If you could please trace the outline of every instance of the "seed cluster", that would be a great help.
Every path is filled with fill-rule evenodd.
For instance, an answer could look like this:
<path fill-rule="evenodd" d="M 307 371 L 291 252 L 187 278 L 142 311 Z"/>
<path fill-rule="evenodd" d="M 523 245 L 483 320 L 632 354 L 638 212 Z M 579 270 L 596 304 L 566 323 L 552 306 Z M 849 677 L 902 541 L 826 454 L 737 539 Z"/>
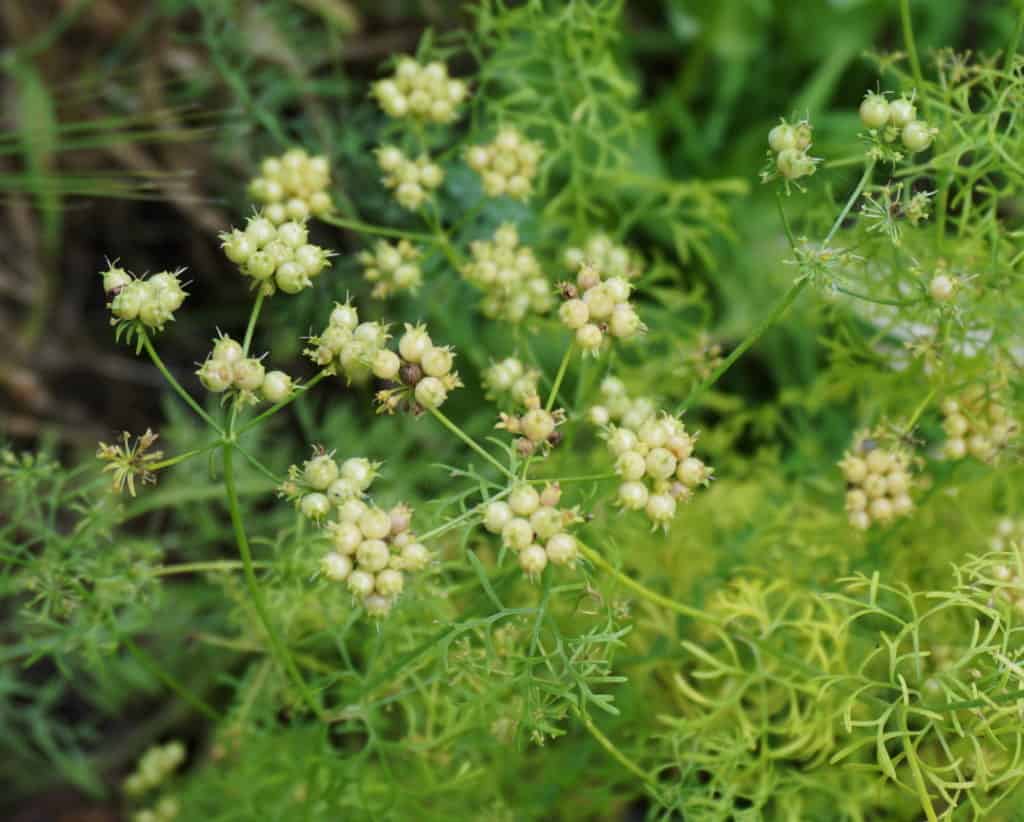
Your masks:
<path fill-rule="evenodd" d="M 1001 400 L 999 388 L 975 384 L 956 397 L 949 397 L 941 404 L 944 417 L 943 427 L 948 438 L 943 449 L 948 459 L 959 460 L 969 455 L 981 461 L 992 462 L 1020 430 L 1020 422 L 1010 415 L 1006 406 Z"/>
<path fill-rule="evenodd" d="M 579 552 L 575 537 L 566 529 L 581 519 L 576 509 L 559 509 L 561 490 L 557 484 L 547 486 L 541 491 L 526 483 L 521 483 L 512 488 L 505 500 L 492 501 L 484 510 L 483 525 L 491 533 L 500 535 L 503 545 L 517 554 L 520 566 L 530 578 L 536 580 L 548 564 L 574 566 Z"/>
<path fill-rule="evenodd" d="M 247 219 L 245 230 L 234 229 L 221 235 L 222 247 L 228 259 L 239 266 L 240 272 L 254 280 L 254 287 L 260 287 L 266 295 L 273 294 L 277 288 L 288 294 L 295 294 L 312 285 L 312 280 L 325 269 L 333 253 L 309 242 L 307 226 L 303 221 L 287 221 L 277 225 L 261 213 Z"/>
<path fill-rule="evenodd" d="M 628 280 L 637 278 L 643 270 L 643 262 L 639 255 L 624 245 L 616 243 L 604 233 L 595 233 L 588 238 L 582 247 L 571 247 L 567 249 L 564 256 L 566 265 L 569 269 L 575 271 L 581 268 L 585 263 L 589 263 L 598 270 L 610 277 L 621 277 Z"/>
<path fill-rule="evenodd" d="M 104 291 L 109 299 L 108 307 L 113 315 L 112 324 L 122 321 L 138 320 L 145 326 L 158 331 L 162 330 L 166 323 L 173 320 L 173 314 L 183 303 L 187 295 L 180 280 L 183 269 L 176 271 L 163 271 L 146 278 L 139 278 L 122 268 L 112 265 L 102 273 Z"/>
<path fill-rule="evenodd" d="M 467 98 L 468 88 L 465 82 L 449 77 L 447 67 L 443 62 L 433 61 L 424 65 L 409 56 L 399 59 L 394 76 L 377 81 L 373 86 L 372 93 L 385 113 L 394 118 L 412 117 L 421 121 L 445 124 L 452 122 L 458 115 L 458 107 Z"/>
<path fill-rule="evenodd" d="M 123 786 L 125 793 L 134 796 L 139 796 L 159 786 L 184 762 L 186 755 L 185 746 L 179 741 L 173 741 L 164 745 L 151 747 L 143 754 L 134 772 L 125 779 Z"/>
<path fill-rule="evenodd" d="M 249 195 L 263 206 L 263 214 L 275 224 L 280 224 L 289 220 L 301 221 L 313 216 L 321 216 L 330 212 L 333 206 L 329 192 L 331 177 L 327 157 L 322 155 L 310 156 L 304 149 L 297 148 L 290 150 L 279 156 L 265 158 L 261 164 L 260 174 L 249 183 Z"/>
<path fill-rule="evenodd" d="M 418 414 L 426 410 L 439 408 L 447 399 L 449 392 L 463 385 L 453 368 L 455 355 L 449 346 L 435 346 L 425 327 L 406 324 L 404 333 L 399 340 L 396 353 L 385 348 L 376 354 L 371 363 L 373 375 L 391 385 L 377 392 L 378 413 L 394 413 L 400 410 L 407 410 Z"/>
<path fill-rule="evenodd" d="M 863 431 L 855 440 L 853 448 L 845 454 L 839 464 L 847 483 L 846 504 L 850 524 L 859 530 L 866 530 L 874 523 L 886 524 L 899 517 L 907 516 L 914 506 L 910 493 L 913 484 L 910 471 L 911 463 L 908 453 L 900 447 L 885 448 L 873 437 Z"/>
<path fill-rule="evenodd" d="M 493 363 L 484 371 L 483 380 L 489 398 L 517 406 L 527 406 L 539 397 L 538 389 L 541 372 L 537 369 L 527 367 L 518 357 L 509 357 Z"/>
<path fill-rule="evenodd" d="M 567 419 L 563 409 L 548 410 L 542 407 L 540 397 L 534 394 L 526 399 L 524 411 L 520 414 L 513 415 L 502 412 L 496 427 L 521 436 L 514 442 L 518 451 L 524 457 L 529 456 L 540 450 L 546 450 L 557 445 L 561 440 L 561 435 L 556 429 Z"/>
<path fill-rule="evenodd" d="M 520 322 L 530 313 L 543 314 L 551 310 L 554 304 L 552 289 L 531 248 L 519 245 L 518 233 L 514 225 L 506 223 L 499 227 L 491 240 L 474 241 L 470 247 L 473 259 L 462 268 L 463 277 L 485 293 L 481 308 L 485 316 L 510 322 Z"/>
<path fill-rule="evenodd" d="M 399 205 L 409 210 L 416 210 L 422 205 L 432 191 L 436 190 L 444 181 L 444 173 L 441 167 L 432 161 L 426 154 L 422 154 L 414 160 L 409 158 L 399 149 L 393 146 L 383 146 L 376 151 L 378 166 L 385 174 L 383 181 L 386 187 L 393 190 L 395 198 Z"/>
<path fill-rule="evenodd" d="M 374 359 L 385 347 L 390 336 L 385 325 L 376 321 L 360 322 L 357 309 L 348 301 L 344 304 L 336 303 L 330 315 L 328 326 L 322 333 L 309 339 L 310 346 L 304 351 L 317 365 L 345 375 L 349 382 L 361 383 L 367 381 L 372 374 L 371 365 Z"/>
<path fill-rule="evenodd" d="M 630 300 L 632 285 L 625 277 L 613 276 L 603 279 L 598 270 L 589 263 L 584 263 L 579 270 L 575 284 L 563 282 L 560 286 L 564 301 L 558 313 L 564 325 L 575 332 L 576 343 L 584 353 L 596 356 L 602 347 L 607 335 L 620 339 L 626 340 L 636 337 L 646 330 Z"/>
<path fill-rule="evenodd" d="M 666 530 L 677 513 L 678 503 L 688 501 L 698 486 L 708 486 L 714 470 L 693 455 L 697 435 L 691 435 L 679 419 L 666 413 L 652 413 L 640 421 L 638 413 L 630 413 L 628 422 L 640 424 L 629 428 L 625 414 L 621 425 L 609 424 L 605 430 L 606 443 L 616 458 L 615 471 L 623 480 L 618 490 L 618 503 L 627 510 L 643 510 L 654 528 L 661 527 Z"/>
<path fill-rule="evenodd" d="M 774 156 L 775 171 L 789 181 L 813 174 L 819 161 L 808 154 L 812 141 L 812 126 L 805 120 L 792 125 L 784 120 L 780 124 L 771 129 L 768 138 L 769 147 Z"/>
<path fill-rule="evenodd" d="M 174 796 L 163 796 L 152 807 L 140 810 L 134 813 L 132 817 L 132 822 L 171 822 L 178 817 L 180 810 L 180 803 Z"/>
<path fill-rule="evenodd" d="M 930 126 L 925 121 L 917 119 L 917 110 L 912 98 L 903 97 L 890 101 L 881 93 L 868 92 L 861 104 L 859 110 L 860 118 L 865 127 L 878 132 L 886 142 L 893 143 L 898 139 L 906 150 L 912 153 L 916 153 L 926 150 L 931 144 L 939 129 Z"/>
<path fill-rule="evenodd" d="M 602 428 L 610 423 L 618 423 L 627 429 L 637 430 L 649 419 L 655 417 L 658 409 L 655 401 L 648 397 L 630 397 L 623 382 L 618 377 L 610 376 L 601 381 L 600 388 L 601 402 L 591 407 L 588 412 L 589 421 Z"/>
<path fill-rule="evenodd" d="M 512 198 L 525 201 L 532 193 L 532 184 L 537 172 L 543 146 L 538 142 L 529 140 L 516 129 L 506 128 L 500 131 L 491 143 L 468 147 L 466 154 L 467 164 L 481 176 L 484 193 L 491 198 L 506 195 Z"/>
<path fill-rule="evenodd" d="M 267 371 L 259 358 L 245 356 L 242 345 L 228 336 L 222 335 L 214 341 L 213 349 L 196 373 L 205 388 L 214 393 L 222 393 L 234 388 L 247 397 L 254 398 L 258 394 L 268 401 L 274 403 L 281 402 L 290 396 L 294 387 L 291 377 L 283 371 Z"/>
<path fill-rule="evenodd" d="M 364 251 L 359 254 L 358 260 L 364 268 L 364 278 L 374 284 L 372 296 L 376 298 L 386 298 L 396 293 L 405 291 L 414 293 L 422 283 L 422 272 L 417 262 L 420 257 L 420 251 L 405 239 L 395 244 L 382 240 L 376 243 L 372 251 Z"/>
<path fill-rule="evenodd" d="M 386 511 L 366 501 L 369 488 L 378 475 L 379 465 L 364 458 L 350 458 L 338 464 L 330 453 L 315 447 L 313 457 L 301 467 L 291 465 L 288 481 L 281 490 L 282 495 L 294 500 L 304 515 L 318 522 L 324 522 L 333 510 L 335 518 L 327 522 L 325 530 L 332 548 L 321 560 L 321 573 L 331 581 L 346 582 L 349 589 L 361 602 L 371 616 L 380 617 L 387 615 L 404 586 L 404 573 L 422 570 L 430 562 L 430 554 L 410 529 L 412 512 L 408 506 L 400 504 Z"/>

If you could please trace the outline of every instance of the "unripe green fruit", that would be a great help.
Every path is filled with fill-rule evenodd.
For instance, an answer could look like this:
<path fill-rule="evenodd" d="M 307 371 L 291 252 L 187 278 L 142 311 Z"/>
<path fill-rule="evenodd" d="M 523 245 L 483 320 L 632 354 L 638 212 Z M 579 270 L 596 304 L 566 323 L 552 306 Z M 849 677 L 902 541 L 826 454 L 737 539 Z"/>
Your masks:
<path fill-rule="evenodd" d="M 921 121 L 915 120 L 906 124 L 903 128 L 901 134 L 901 140 L 905 148 L 909 151 L 913 153 L 924 151 L 931 145 L 933 137 L 932 132 L 928 125 Z"/>
<path fill-rule="evenodd" d="M 870 129 L 880 129 L 888 123 L 890 118 L 890 109 L 888 101 L 880 94 L 870 93 L 863 100 L 859 108 L 860 119 L 865 126 Z"/>
<path fill-rule="evenodd" d="M 892 125 L 898 128 L 902 128 L 916 119 L 916 107 L 908 98 L 900 98 L 891 102 L 889 106 L 890 121 Z"/>
<path fill-rule="evenodd" d="M 792 149 L 796 147 L 797 138 L 795 128 L 788 124 L 782 123 L 772 128 L 769 133 L 768 138 L 769 147 L 775 152 L 778 153 L 788 149 Z"/>
<path fill-rule="evenodd" d="M 292 380 L 290 376 L 282 371 L 272 371 L 266 374 L 261 387 L 261 391 L 265 399 L 272 403 L 277 403 L 286 399 L 292 393 Z"/>
<path fill-rule="evenodd" d="M 322 454 L 307 461 L 304 467 L 303 478 L 309 486 L 317 490 L 326 490 L 338 476 L 339 472 L 338 466 L 330 455 Z"/>
<path fill-rule="evenodd" d="M 240 390 L 255 392 L 261 388 L 265 377 L 265 368 L 257 358 L 245 358 L 232 364 L 233 382 Z"/>
<path fill-rule="evenodd" d="M 318 521 L 324 518 L 330 512 L 330 503 L 327 497 L 321 493 L 310 493 L 303 497 L 300 504 L 300 509 L 305 517 Z"/>

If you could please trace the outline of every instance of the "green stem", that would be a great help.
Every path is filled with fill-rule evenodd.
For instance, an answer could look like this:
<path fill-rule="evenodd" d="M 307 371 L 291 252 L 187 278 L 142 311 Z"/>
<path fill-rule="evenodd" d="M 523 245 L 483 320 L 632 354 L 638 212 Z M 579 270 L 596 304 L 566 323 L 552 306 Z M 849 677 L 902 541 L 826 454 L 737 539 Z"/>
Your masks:
<path fill-rule="evenodd" d="M 781 189 L 776 189 L 776 202 L 780 217 L 789 245 L 794 252 L 797 250 L 797 245 L 786 214 L 784 210 Z"/>
<path fill-rule="evenodd" d="M 841 286 L 835 286 L 835 290 L 847 296 L 867 302 L 883 305 L 899 307 L 908 307 L 919 304 L 924 301 L 923 299 L 907 300 L 897 300 L 875 297 L 871 297 Z"/>
<path fill-rule="evenodd" d="M 489 497 L 458 516 L 445 522 L 425 533 L 418 536 L 419 541 L 424 542 L 437 537 L 456 527 L 467 520 L 475 516 L 486 506 L 507 496 L 511 491 L 511 489 L 506 489 L 490 497 Z"/>
<path fill-rule="evenodd" d="M 676 411 L 676 416 L 683 415 L 703 395 L 705 391 L 716 383 L 731 367 L 791 306 L 810 281 L 810 277 L 802 276 L 795 281 L 770 312 L 705 380 L 694 388 Z"/>
<path fill-rule="evenodd" d="M 598 743 L 607 753 L 627 770 L 640 779 L 653 791 L 657 794 L 658 786 L 654 779 L 616 746 L 611 741 L 593 722 L 589 717 L 579 713 L 580 719 L 589 732 Z"/>
<path fill-rule="evenodd" d="M 296 388 L 289 397 L 275 404 L 267 409 L 257 416 L 250 420 L 238 429 L 237 436 L 240 436 L 258 425 L 263 421 L 306 394 L 311 388 L 321 381 L 327 376 L 327 372 L 321 371 L 308 382 Z"/>
<path fill-rule="evenodd" d="M 260 289 L 251 309 L 245 332 L 243 344 L 243 357 L 248 357 L 253 335 L 265 296 Z M 235 424 L 240 407 L 239 402 L 240 397 L 236 396 L 233 401 L 229 410 L 226 431 L 226 438 L 231 439 L 235 429 Z"/>
<path fill-rule="evenodd" d="M 927 818 L 929 822 L 938 822 L 938 818 L 932 803 L 917 756 L 916 747 L 911 736 L 907 720 L 907 712 L 905 708 L 901 713 L 901 729 L 903 733 L 903 745 L 905 756 L 911 772 L 918 797 Z"/>
<path fill-rule="evenodd" d="M 238 451 L 246 461 L 250 463 L 253 467 L 276 485 L 280 485 L 282 481 L 275 473 L 246 451 L 236 444 L 235 442 L 234 449 Z"/>
<path fill-rule="evenodd" d="M 648 588 L 625 574 L 610 563 L 600 554 L 578 539 L 577 544 L 582 555 L 594 565 L 613 576 L 618 582 L 652 603 L 691 618 L 717 624 L 716 620 L 706 612 L 664 596 Z"/>
<path fill-rule="evenodd" d="M 540 484 L 555 482 L 560 484 L 565 483 L 600 481 L 619 477 L 618 473 L 610 472 L 605 473 L 575 476 L 551 478 L 539 478 L 527 480 L 529 483 Z"/>
<path fill-rule="evenodd" d="M 444 427 L 454 434 L 475 452 L 500 471 L 507 477 L 511 479 L 517 479 L 515 474 L 490 454 L 438 409 L 432 408 L 430 412 Z"/>
<path fill-rule="evenodd" d="M 217 560 L 175 564 L 158 568 L 152 574 L 157 577 L 181 574 L 239 570 L 244 568 L 244 562 L 236 560 Z M 268 567 L 271 563 L 261 562 L 253 562 L 254 567 Z"/>
<path fill-rule="evenodd" d="M 327 215 L 317 218 L 321 221 L 337 227 L 367 234 L 424 242 L 429 242 L 433 239 L 432 235 L 424 233 L 414 232 L 369 224 L 356 220 Z"/>
<path fill-rule="evenodd" d="M 201 448 L 185 452 L 174 457 L 163 460 L 159 462 L 148 464 L 147 469 L 155 472 L 181 463 L 195 456 L 198 456 L 219 446 L 220 441 L 218 440 Z"/>
<path fill-rule="evenodd" d="M 460 257 L 443 232 L 439 227 L 435 236 L 435 242 L 441 249 L 444 255 L 453 268 L 456 273 L 460 272 L 464 266 L 464 262 Z"/>
<path fill-rule="evenodd" d="M 308 687 L 270 618 L 263 595 L 254 571 L 254 564 L 243 521 L 235 486 L 233 463 L 234 445 L 226 441 L 223 446 L 224 468 L 224 483 L 227 494 L 231 519 L 236 541 L 242 560 L 245 580 L 249 593 L 261 622 L 267 633 L 271 648 L 277 661 L 292 679 L 306 705 L 320 718 L 324 718 L 323 709 Z"/>
<path fill-rule="evenodd" d="M 265 295 L 261 287 L 258 293 L 249 317 L 242 346 L 243 348 L 243 356 L 248 356 L 256 324 L 265 298 Z"/>
<path fill-rule="evenodd" d="M 933 387 L 918 406 L 905 426 L 905 433 L 908 434 L 912 431 L 917 422 L 936 394 L 937 389 Z"/>
<path fill-rule="evenodd" d="M 874 169 L 875 163 L 875 159 L 869 159 L 866 164 L 864 171 L 857 185 L 846 202 L 843 208 L 832 225 L 822 244 L 823 247 L 827 247 L 838 230 L 856 201 L 869 181 Z"/>
<path fill-rule="evenodd" d="M 923 77 L 913 32 L 909 0 L 900 0 L 900 12 L 902 32 L 905 46 L 907 50 L 912 71 L 916 84 L 919 89 L 923 87 Z"/>
<path fill-rule="evenodd" d="M 154 364 L 172 388 L 194 412 L 219 434 L 223 435 L 223 430 L 202 408 L 188 392 L 180 385 L 167 368 L 157 353 L 151 342 L 147 333 L 143 327 L 139 324 L 138 332 L 144 348 Z"/>
<path fill-rule="evenodd" d="M 1024 28 L 1024 8 L 1022 8 L 1018 15 L 1017 23 L 1007 50 L 1004 63 L 1004 70 L 1008 72 L 1013 71 L 1013 64 L 1015 60 Z"/>
<path fill-rule="evenodd" d="M 176 694 L 185 702 L 213 721 L 217 721 L 221 718 L 219 713 L 198 696 L 194 694 L 161 666 L 151 655 L 140 647 L 130 638 L 122 635 L 121 639 L 129 651 L 144 668 Z"/>
<path fill-rule="evenodd" d="M 810 281 L 808 276 L 802 275 L 791 286 L 777 303 L 773 309 L 747 336 L 709 377 L 693 388 L 676 413 L 680 415 L 690 408 L 703 394 L 709 388 L 717 382 L 731 367 L 790 307 Z M 870 158 L 858 183 L 831 227 L 822 244 L 827 247 L 870 179 L 876 161 Z M 796 245 L 780 199 L 776 200 L 787 238 L 795 251 Z"/>
<path fill-rule="evenodd" d="M 545 408 L 546 411 L 550 412 L 554 405 L 562 382 L 564 378 L 573 352 L 575 347 L 573 343 L 570 343 L 563 356 L 549 395 Z"/>

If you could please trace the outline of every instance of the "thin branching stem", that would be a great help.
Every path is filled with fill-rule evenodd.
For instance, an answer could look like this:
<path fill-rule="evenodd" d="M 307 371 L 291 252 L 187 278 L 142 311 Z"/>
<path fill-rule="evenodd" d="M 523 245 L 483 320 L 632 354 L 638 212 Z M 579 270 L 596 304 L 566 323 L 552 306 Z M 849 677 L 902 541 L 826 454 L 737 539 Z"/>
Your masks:
<path fill-rule="evenodd" d="M 566 374 L 568 366 L 575 348 L 575 344 L 570 344 L 567 348 L 562 358 L 548 397 L 545 408 L 549 413 L 554 406 L 562 383 Z"/>
<path fill-rule="evenodd" d="M 323 708 L 308 686 L 270 617 L 261 587 L 256 577 L 254 564 L 235 487 L 233 460 L 234 444 L 227 442 L 223 445 L 224 483 L 227 494 L 230 516 L 237 546 L 242 559 L 245 582 L 256 612 L 267 634 L 272 651 L 278 663 L 292 680 L 307 707 L 322 719 L 324 715 Z"/>
<path fill-rule="evenodd" d="M 476 453 L 510 479 L 516 479 L 515 474 L 507 467 L 490 454 L 443 413 L 439 409 L 433 408 L 429 411 L 442 425 L 455 435 Z"/>
<path fill-rule="evenodd" d="M 135 643 L 130 637 L 122 636 L 121 640 L 132 655 L 141 665 L 185 702 L 207 718 L 216 722 L 221 718 L 219 712 L 185 686 L 169 672 L 146 651 Z"/>
<path fill-rule="evenodd" d="M 244 563 L 239 560 L 215 560 L 184 563 L 159 567 L 151 573 L 155 576 L 165 576 L 213 572 L 235 571 L 244 569 Z M 256 561 L 252 563 L 254 567 L 269 567 L 271 563 Z"/>
<path fill-rule="evenodd" d="M 916 84 L 919 88 L 923 87 L 923 76 L 913 31 L 909 0 L 900 0 L 900 13 L 902 33 L 905 47 L 907 51 L 912 73 Z"/>
<path fill-rule="evenodd" d="M 296 387 L 289 397 L 275 404 L 244 424 L 236 431 L 236 435 L 240 436 L 259 425 L 264 421 L 303 396 L 312 388 L 328 376 L 328 371 L 321 371 L 303 385 Z"/>
<path fill-rule="evenodd" d="M 599 553 L 585 544 L 581 540 L 577 540 L 578 547 L 582 555 L 590 562 L 613 577 L 621 584 L 655 605 L 671 610 L 684 616 L 710 623 L 717 624 L 717 620 L 705 611 L 682 603 L 653 591 L 630 577 L 610 563 Z"/>
<path fill-rule="evenodd" d="M 591 735 L 607 753 L 628 771 L 639 778 L 653 791 L 657 792 L 657 784 L 653 777 L 645 771 L 614 744 L 594 723 L 590 718 L 580 712 L 579 717 L 585 727 Z"/>
<path fill-rule="evenodd" d="M 146 331 L 140 324 L 137 330 L 143 346 L 151 360 L 172 388 L 192 410 L 212 428 L 223 436 L 223 430 L 182 386 L 176 380 L 157 353 Z"/>
<path fill-rule="evenodd" d="M 433 235 L 417 232 L 365 223 L 358 220 L 345 218 L 334 215 L 326 215 L 317 218 L 321 221 L 333 226 L 361 233 L 420 242 L 429 242 L 434 239 Z"/>
<path fill-rule="evenodd" d="M 251 311 L 247 325 L 242 345 L 243 351 L 243 355 L 248 357 L 256 324 L 258 320 L 265 297 L 264 291 L 260 288 Z"/>

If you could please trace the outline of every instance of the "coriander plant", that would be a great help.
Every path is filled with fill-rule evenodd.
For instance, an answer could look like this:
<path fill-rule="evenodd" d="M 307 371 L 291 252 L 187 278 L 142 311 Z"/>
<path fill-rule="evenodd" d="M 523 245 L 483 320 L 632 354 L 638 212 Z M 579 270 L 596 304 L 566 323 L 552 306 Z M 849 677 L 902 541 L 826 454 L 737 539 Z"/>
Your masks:
<path fill-rule="evenodd" d="M 358 151 L 343 152 L 309 132 L 280 133 L 230 193 L 238 205 L 218 236 L 217 267 L 187 270 L 180 259 L 149 275 L 115 244 L 97 278 L 115 341 L 158 372 L 173 400 L 145 431 L 112 434 L 89 459 L 67 468 L 51 448 L 2 452 L 4 621 L 2 749 L 21 795 L 43 788 L 43 764 L 88 795 L 111 795 L 131 819 L 466 819 L 906 820 L 1017 819 L 1024 804 L 1024 517 L 1021 494 L 1022 236 L 1024 58 L 1017 54 L 1024 14 L 999 52 L 920 51 L 908 2 L 899 4 L 901 51 L 871 51 L 859 105 L 825 117 L 773 90 L 774 124 L 757 132 L 764 160 L 723 175 L 676 176 L 650 158 L 654 112 L 643 107 L 621 52 L 626 3 L 478 3 L 466 28 L 423 34 L 412 52 L 392 54 L 359 87 Z M 245 318 L 203 310 L 202 356 L 187 370 L 168 340 L 196 297 L 215 288 L 246 304 Z M 115 747 L 101 741 L 141 697 L 160 706 Z M 744 291 L 740 320 L 720 324 L 720 299 Z M 202 28 L 212 49 L 223 19 L 204 6 Z M 751 233 L 749 203 L 764 203 L 766 230 Z"/>

